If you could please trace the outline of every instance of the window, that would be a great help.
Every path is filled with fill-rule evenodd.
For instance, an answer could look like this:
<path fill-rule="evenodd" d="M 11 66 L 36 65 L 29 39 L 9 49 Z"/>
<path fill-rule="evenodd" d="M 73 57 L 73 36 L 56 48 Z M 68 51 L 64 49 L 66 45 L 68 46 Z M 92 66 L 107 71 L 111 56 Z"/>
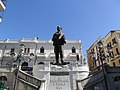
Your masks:
<path fill-rule="evenodd" d="M 114 56 L 113 50 L 112 52 L 109 52 L 110 59 L 111 58 L 115 57 Z"/>
<path fill-rule="evenodd" d="M 24 53 L 26 53 L 27 49 L 26 47 L 24 50 Z"/>
<path fill-rule="evenodd" d="M 76 51 L 75 47 L 72 47 L 72 53 L 76 53 Z"/>
<path fill-rule="evenodd" d="M 77 53 L 76 58 L 78 62 L 79 60 L 79 55 Z"/>
<path fill-rule="evenodd" d="M 119 61 L 119 66 L 120 64 L 120 59 Z"/>
<path fill-rule="evenodd" d="M 120 76 L 116 76 L 114 79 L 115 83 L 116 82 L 120 81 Z"/>
<path fill-rule="evenodd" d="M 5 82 L 2 83 L 2 81 L 7 81 L 8 79 L 6 75 L 2 75 L 1 77 L 0 75 L 0 79 L 1 83 L 0 84 L 2 84 Z M 3 86 L 4 86 L 5 85 L 3 85 Z M 1 89 L 2 89 L 2 88 L 1 87 Z M 4 90 L 4 89 L 3 88 L 3 90 Z"/>
<path fill-rule="evenodd" d="M 117 47 L 116 50 L 116 54 L 119 55 L 119 51 Z"/>
<path fill-rule="evenodd" d="M 24 44 L 20 44 L 21 49 L 22 48 L 26 46 Z"/>
<path fill-rule="evenodd" d="M 11 51 L 9 52 L 14 53 L 15 49 L 16 48 L 11 48 Z"/>
<path fill-rule="evenodd" d="M 40 53 L 44 53 L 44 47 L 41 47 L 40 49 Z"/>
<path fill-rule="evenodd" d="M 24 53 L 30 53 L 30 48 L 25 48 L 24 51 Z"/>
<path fill-rule="evenodd" d="M 23 62 L 21 66 L 21 70 L 26 71 L 27 71 L 28 63 L 27 62 Z"/>
<path fill-rule="evenodd" d="M 91 49 L 91 53 L 93 53 L 94 55 L 95 51 L 94 49 L 93 49 Z"/>
<path fill-rule="evenodd" d="M 27 53 L 30 53 L 30 49 L 29 47 Z"/>
<path fill-rule="evenodd" d="M 118 38 L 120 38 L 120 33 L 117 33 Z"/>
<path fill-rule="evenodd" d="M 112 47 L 111 44 L 111 43 L 110 41 L 107 45 L 107 47 Z"/>
<path fill-rule="evenodd" d="M 34 56 L 34 53 L 30 53 L 30 56 Z"/>
<path fill-rule="evenodd" d="M 117 43 L 115 38 L 113 38 L 112 41 L 113 45 Z"/>
<path fill-rule="evenodd" d="M 114 68 L 116 65 L 114 61 L 113 64 Z"/>

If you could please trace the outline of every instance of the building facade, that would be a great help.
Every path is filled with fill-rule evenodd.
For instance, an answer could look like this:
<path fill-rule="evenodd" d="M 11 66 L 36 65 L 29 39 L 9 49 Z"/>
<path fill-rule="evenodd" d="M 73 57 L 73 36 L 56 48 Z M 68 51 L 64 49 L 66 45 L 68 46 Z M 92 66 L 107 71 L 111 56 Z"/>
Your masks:
<path fill-rule="evenodd" d="M 120 30 L 113 30 L 115 31 L 110 31 L 104 38 L 100 38 L 94 42 L 91 46 L 87 51 L 88 62 L 90 70 L 91 71 L 89 75 L 86 79 L 80 80 L 82 81 L 78 80 L 79 81 L 77 82 L 81 82 L 80 85 L 81 86 L 81 83 L 85 90 L 119 90 L 120 88 L 120 83 L 119 85 L 120 79 L 120 71 L 119 73 L 120 67 L 120 52 L 119 54 L 120 50 Z M 78 90 L 80 90 L 79 87 L 79 83 L 78 84 Z"/>
<path fill-rule="evenodd" d="M 89 66 L 90 71 L 96 71 L 100 70 L 102 64 L 100 56 L 99 47 L 99 42 L 103 41 L 102 42 L 104 46 L 104 39 L 101 37 L 99 37 L 91 46 L 87 51 L 88 64 Z M 105 48 L 103 48 L 103 54 L 105 54 Z M 104 62 L 102 63 L 106 63 L 106 59 L 102 61 Z"/>
<path fill-rule="evenodd" d="M 65 65 L 53 65 L 52 63 L 56 62 L 55 61 L 54 46 L 53 48 L 52 42 L 51 40 L 47 41 L 39 40 L 38 38 L 30 39 L 24 39 L 24 38 L 20 40 L 8 40 L 10 39 L 2 40 L 0 42 L 0 64 L 5 67 L 8 66 L 12 69 L 11 73 L 15 73 L 13 81 L 11 80 L 12 85 L 10 86 L 9 87 L 7 80 L 8 80 L 8 76 L 7 72 L 5 77 L 7 78 L 5 85 L 7 88 L 7 85 L 10 90 L 67 90 L 69 87 L 69 90 L 75 90 L 77 89 L 76 84 L 76 80 L 79 79 L 83 79 L 87 77 L 89 73 L 88 65 L 83 62 L 81 43 L 81 41 L 79 40 L 68 40 L 66 44 L 63 47 L 64 57 L 64 61 L 68 63 Z M 3 73 L 4 72 L 1 72 L 1 76 Z"/>
<path fill-rule="evenodd" d="M 111 52 L 107 51 L 109 56 L 110 56 L 108 60 L 109 65 L 112 66 L 120 66 L 120 30 L 115 30 L 117 31 L 111 31 L 106 35 L 104 39 L 106 44 L 106 46 L 108 46 L 112 47 L 111 50 Z"/>
<path fill-rule="evenodd" d="M 102 64 L 102 62 L 105 63 L 106 63 L 111 66 L 120 66 L 120 39 L 119 41 L 120 37 L 120 30 L 116 30 L 114 31 L 110 31 L 104 38 L 100 38 L 94 42 L 91 46 L 87 51 L 87 55 L 88 59 L 89 67 L 91 71 L 94 71 L 96 67 L 99 71 L 99 68 Z M 103 53 L 102 51 L 103 56 L 102 56 L 103 58 L 100 58 L 101 57 L 100 54 L 98 45 L 102 40 L 103 48 Z M 101 63 L 101 59 L 102 59 L 102 61 Z"/>

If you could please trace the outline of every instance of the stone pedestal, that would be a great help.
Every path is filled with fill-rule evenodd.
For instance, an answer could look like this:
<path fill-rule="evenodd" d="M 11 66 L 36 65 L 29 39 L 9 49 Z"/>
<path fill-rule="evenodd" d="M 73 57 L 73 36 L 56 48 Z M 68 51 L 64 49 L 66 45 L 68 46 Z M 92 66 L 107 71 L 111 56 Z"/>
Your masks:
<path fill-rule="evenodd" d="M 69 69 L 67 65 L 62 66 L 54 65 L 52 67 L 51 65 L 50 79 L 49 90 L 71 90 L 70 81 L 69 73 Z"/>

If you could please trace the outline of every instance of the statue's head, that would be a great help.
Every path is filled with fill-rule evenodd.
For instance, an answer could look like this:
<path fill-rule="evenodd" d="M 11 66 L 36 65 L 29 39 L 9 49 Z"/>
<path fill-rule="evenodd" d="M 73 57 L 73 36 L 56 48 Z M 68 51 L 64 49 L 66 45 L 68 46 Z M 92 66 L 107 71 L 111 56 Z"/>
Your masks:
<path fill-rule="evenodd" d="M 59 31 L 63 29 L 62 28 L 61 26 L 57 26 L 57 30 Z"/>

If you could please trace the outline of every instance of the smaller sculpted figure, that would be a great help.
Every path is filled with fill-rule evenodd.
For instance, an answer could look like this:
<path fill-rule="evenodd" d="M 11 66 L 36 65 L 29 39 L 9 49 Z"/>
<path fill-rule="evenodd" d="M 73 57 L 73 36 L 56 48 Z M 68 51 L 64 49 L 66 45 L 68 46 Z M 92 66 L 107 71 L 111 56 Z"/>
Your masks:
<path fill-rule="evenodd" d="M 57 26 L 57 32 L 55 33 L 54 34 L 52 38 L 54 49 L 55 56 L 56 60 L 56 64 L 59 64 L 59 56 L 60 54 L 61 63 L 64 64 L 65 62 L 63 60 L 63 49 L 62 49 L 64 44 L 66 43 L 65 35 L 61 32 L 62 28 L 61 26 Z"/>

